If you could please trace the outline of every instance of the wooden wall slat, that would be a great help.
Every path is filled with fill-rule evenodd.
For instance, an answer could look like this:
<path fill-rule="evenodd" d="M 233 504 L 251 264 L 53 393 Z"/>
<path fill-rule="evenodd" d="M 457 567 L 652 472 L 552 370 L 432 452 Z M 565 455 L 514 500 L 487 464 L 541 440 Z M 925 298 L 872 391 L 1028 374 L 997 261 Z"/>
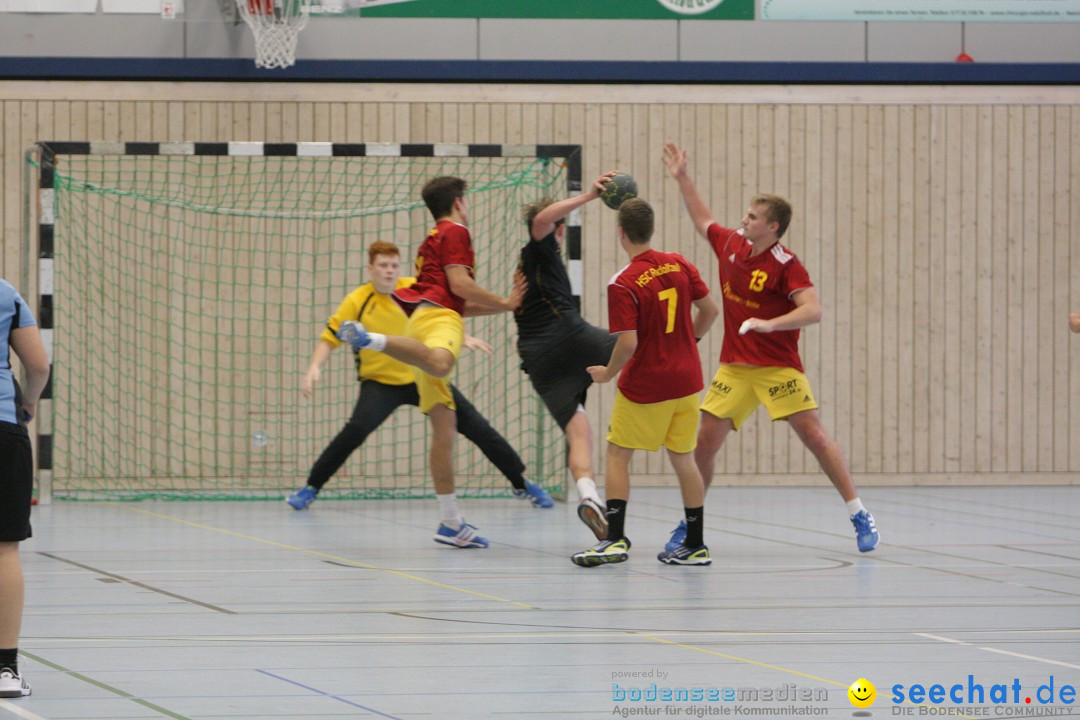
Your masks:
<path fill-rule="evenodd" d="M 234 100 L 73 95 L 63 100 L 0 98 L 0 191 L 4 278 L 22 280 L 22 152 L 36 140 L 225 140 L 381 142 L 582 143 L 585 182 L 608 168 L 631 171 L 657 212 L 659 247 L 683 253 L 701 269 L 719 301 L 715 258 L 688 221 L 678 191 L 658 159 L 663 142 L 673 138 L 691 151 L 691 171 L 715 218 L 725 226 L 737 226 L 753 193 L 774 192 L 787 196 L 796 213 L 785 242 L 805 263 L 824 303 L 824 322 L 803 330 L 802 355 L 826 425 L 857 475 L 895 478 L 897 483 L 923 482 L 926 477 L 1080 474 L 1080 353 L 1065 327 L 1066 314 L 1080 303 L 1080 107 L 1064 103 L 1007 105 L 996 95 L 985 103 L 894 103 L 676 102 L 550 102 L 555 96 L 539 90 L 533 103 L 518 92 L 510 103 L 488 95 L 482 101 L 426 102 L 409 95 L 328 102 L 303 94 L 263 99 L 257 86 L 237 85 Z M 790 476 L 823 478 L 816 462 L 789 429 L 760 411 L 730 441 L 718 459 L 718 482 Z M 583 312 L 590 321 L 606 326 L 606 281 L 626 261 L 615 239 L 615 214 L 595 203 L 585 208 Z M 600 467 L 613 384 L 589 393 Z M 170 456 L 173 466 L 207 461 L 226 448 L 209 446 L 189 457 L 163 440 L 148 451 L 148 464 Z M 671 479 L 666 458 L 639 453 L 633 473 L 659 482 Z M 700 347 L 706 382 L 714 374 L 723 336 L 722 320 Z M 178 407 L 172 419 L 182 427 L 193 409 Z M 166 427 L 169 419 L 160 416 L 143 429 Z M 196 326 L 173 317 L 176 326 L 194 334 Z"/>

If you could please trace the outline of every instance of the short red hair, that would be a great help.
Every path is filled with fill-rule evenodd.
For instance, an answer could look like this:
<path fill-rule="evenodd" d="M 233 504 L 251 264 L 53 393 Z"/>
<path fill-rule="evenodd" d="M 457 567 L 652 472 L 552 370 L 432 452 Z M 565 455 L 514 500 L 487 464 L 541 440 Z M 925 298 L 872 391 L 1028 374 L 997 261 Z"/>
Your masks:
<path fill-rule="evenodd" d="M 376 255 L 387 255 L 400 256 L 400 249 L 395 244 L 385 241 L 377 241 L 368 248 L 369 264 L 374 264 Z"/>

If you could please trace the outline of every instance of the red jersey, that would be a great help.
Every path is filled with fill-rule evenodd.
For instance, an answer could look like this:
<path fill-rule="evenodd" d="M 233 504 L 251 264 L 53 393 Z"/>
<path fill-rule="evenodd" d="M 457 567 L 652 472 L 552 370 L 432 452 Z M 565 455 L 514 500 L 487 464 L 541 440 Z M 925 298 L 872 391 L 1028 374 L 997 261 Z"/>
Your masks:
<path fill-rule="evenodd" d="M 418 303 L 424 300 L 463 314 L 465 301 L 451 291 L 445 270 L 447 266 L 456 265 L 465 266 L 473 277 L 474 256 L 469 232 L 466 227 L 450 220 L 442 220 L 430 231 L 418 250 L 416 262 L 416 283 L 410 287 L 395 290 L 393 295 L 408 315 L 412 313 Z"/>
<path fill-rule="evenodd" d="M 609 281 L 608 292 L 610 329 L 612 333 L 636 330 L 638 343 L 635 353 L 621 373 L 617 386 L 624 396 L 635 403 L 646 404 L 685 397 L 701 390 L 703 385 L 701 364 L 693 329 L 692 302 L 705 297 L 709 292 L 697 269 L 679 254 L 648 250 L 636 256 Z"/>
<path fill-rule="evenodd" d="M 802 373 L 803 369 L 798 351 L 799 329 L 766 333 L 749 332 L 744 335 L 737 334 L 743 322 L 750 318 L 771 319 L 787 313 L 796 307 L 791 297 L 795 291 L 813 286 L 805 268 L 794 254 L 778 243 L 755 257 L 749 257 L 754 245 L 744 237 L 742 229 L 731 230 L 714 223 L 707 229 L 707 238 L 717 256 L 723 301 L 724 335 L 720 358 L 720 363 L 741 363 L 758 366 L 792 367 Z"/>

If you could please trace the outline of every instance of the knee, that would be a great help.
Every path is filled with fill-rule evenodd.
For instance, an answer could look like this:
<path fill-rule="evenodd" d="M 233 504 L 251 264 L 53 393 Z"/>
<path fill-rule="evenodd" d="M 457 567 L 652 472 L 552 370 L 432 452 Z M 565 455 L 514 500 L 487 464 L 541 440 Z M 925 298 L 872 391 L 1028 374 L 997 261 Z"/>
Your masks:
<path fill-rule="evenodd" d="M 450 374 L 455 364 L 455 359 L 450 353 L 444 352 L 434 352 L 430 361 L 431 376 L 443 378 Z"/>

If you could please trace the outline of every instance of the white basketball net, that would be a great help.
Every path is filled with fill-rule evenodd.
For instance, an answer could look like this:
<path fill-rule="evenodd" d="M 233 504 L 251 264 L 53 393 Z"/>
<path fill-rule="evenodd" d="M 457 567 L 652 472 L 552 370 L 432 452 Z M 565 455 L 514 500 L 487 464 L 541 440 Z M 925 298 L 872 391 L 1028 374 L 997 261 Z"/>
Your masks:
<path fill-rule="evenodd" d="M 286 68 L 295 64 L 298 35 L 306 24 L 309 14 L 309 0 L 235 0 L 240 15 L 253 32 L 255 43 L 255 65 L 262 68 Z"/>

